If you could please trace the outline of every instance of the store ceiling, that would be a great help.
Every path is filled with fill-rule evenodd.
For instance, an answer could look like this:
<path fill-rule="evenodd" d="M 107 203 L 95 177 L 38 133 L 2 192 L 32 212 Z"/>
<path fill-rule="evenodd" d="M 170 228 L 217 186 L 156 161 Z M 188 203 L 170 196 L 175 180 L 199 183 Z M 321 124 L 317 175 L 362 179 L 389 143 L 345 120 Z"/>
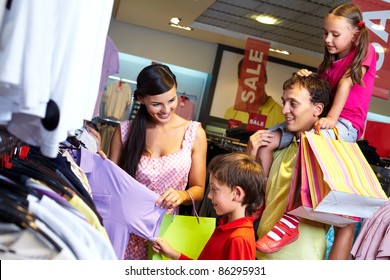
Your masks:
<path fill-rule="evenodd" d="M 334 6 L 351 1 L 306 0 L 174 0 L 115 0 L 113 16 L 116 20 L 149 28 L 176 34 L 209 42 L 218 43 L 244 49 L 246 40 L 249 36 L 261 39 L 271 43 L 271 48 L 288 50 L 293 55 L 313 55 L 318 57 L 323 52 L 322 35 L 323 16 Z M 276 26 L 271 26 L 258 23 L 248 17 L 254 13 L 264 13 L 277 17 L 282 21 Z M 168 25 L 170 18 L 177 16 L 182 19 L 181 25 L 193 27 L 194 31 L 187 31 L 173 28 Z"/>

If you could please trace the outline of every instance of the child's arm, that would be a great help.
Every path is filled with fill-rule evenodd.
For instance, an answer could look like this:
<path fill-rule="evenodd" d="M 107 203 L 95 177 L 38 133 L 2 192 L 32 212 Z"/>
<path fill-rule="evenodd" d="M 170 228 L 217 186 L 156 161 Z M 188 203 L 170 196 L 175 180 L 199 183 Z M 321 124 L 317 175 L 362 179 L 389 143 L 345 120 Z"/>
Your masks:
<path fill-rule="evenodd" d="M 330 110 L 325 118 L 321 118 L 318 122 L 319 127 L 323 129 L 330 129 L 334 128 L 338 120 L 348 98 L 351 89 L 354 84 L 351 78 L 344 76 L 339 82 L 335 96 L 333 100 L 332 105 Z M 362 77 L 367 71 L 367 67 L 362 65 Z"/>
<path fill-rule="evenodd" d="M 152 246 L 152 250 L 156 253 L 161 254 L 173 260 L 177 260 L 180 258 L 181 254 L 177 251 L 169 244 L 162 238 L 158 237 L 155 242 L 153 242 Z"/>
<path fill-rule="evenodd" d="M 349 94 L 350 90 L 353 85 L 352 79 L 349 77 L 343 77 L 340 81 L 338 85 L 336 93 L 330 110 L 326 117 L 322 118 L 318 121 L 318 124 L 321 129 L 330 129 L 334 128 L 344 107 Z"/>
<path fill-rule="evenodd" d="M 269 176 L 269 172 L 273 162 L 273 152 L 279 147 L 281 140 L 281 131 L 277 130 L 273 132 L 273 138 L 270 138 L 270 144 L 266 145 L 260 147 L 257 152 L 256 157 L 261 163 L 263 170 L 264 175 L 267 177 Z"/>
<path fill-rule="evenodd" d="M 281 134 L 278 130 L 271 132 L 268 130 L 259 130 L 252 135 L 249 139 L 247 147 L 247 154 L 251 155 L 255 155 L 257 159 L 261 164 L 263 169 L 264 175 L 268 177 L 269 171 L 271 167 L 273 160 L 273 153 L 279 146 L 281 138 Z"/>
<path fill-rule="evenodd" d="M 266 146 L 270 144 L 272 141 L 273 136 L 274 138 L 274 133 L 268 130 L 259 130 L 252 134 L 249 138 L 249 140 L 246 149 L 246 153 L 251 156 L 256 156 L 257 154 L 258 149 L 262 146 Z M 277 145 L 276 148 L 278 147 Z"/>

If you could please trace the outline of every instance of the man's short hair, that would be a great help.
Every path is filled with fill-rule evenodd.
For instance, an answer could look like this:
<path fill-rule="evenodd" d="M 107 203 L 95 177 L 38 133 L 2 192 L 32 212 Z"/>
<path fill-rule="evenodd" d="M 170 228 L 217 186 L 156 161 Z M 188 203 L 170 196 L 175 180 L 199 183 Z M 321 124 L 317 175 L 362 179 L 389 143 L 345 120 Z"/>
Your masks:
<path fill-rule="evenodd" d="M 331 106 L 331 90 L 329 84 L 325 79 L 321 78 L 315 74 L 313 74 L 306 76 L 301 76 L 295 73 L 294 73 L 292 77 L 285 81 L 283 85 L 283 90 L 291 89 L 296 85 L 307 90 L 310 95 L 310 99 L 313 104 L 317 103 L 321 103 L 324 105 L 324 109 L 322 113 L 319 117 L 325 117 L 329 111 Z"/>

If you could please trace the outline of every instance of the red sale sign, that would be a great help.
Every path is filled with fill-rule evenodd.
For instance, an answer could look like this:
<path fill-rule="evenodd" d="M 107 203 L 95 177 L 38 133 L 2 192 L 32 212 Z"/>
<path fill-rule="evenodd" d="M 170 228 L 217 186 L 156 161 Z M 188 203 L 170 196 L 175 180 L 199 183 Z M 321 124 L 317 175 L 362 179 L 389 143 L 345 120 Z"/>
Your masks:
<path fill-rule="evenodd" d="M 388 94 L 390 87 L 390 58 L 389 53 L 390 47 L 389 36 L 388 32 L 390 31 L 390 13 L 390 3 L 386 1 L 378 1 L 354 0 L 353 3 L 359 6 L 362 12 L 365 24 L 369 31 L 370 40 L 376 50 L 377 55 L 376 70 L 377 70 L 376 75 L 377 77 L 375 81 L 373 96 L 385 99 L 388 99 Z"/>
<path fill-rule="evenodd" d="M 267 119 L 267 116 L 265 115 L 254 113 L 250 113 L 248 123 L 245 130 L 254 132 L 265 128 L 265 124 Z"/>
<path fill-rule="evenodd" d="M 269 48 L 270 44 L 262 41 L 251 38 L 248 38 L 246 44 L 245 52 L 240 74 L 238 87 L 235 102 L 234 109 L 241 111 L 252 112 L 256 113 L 260 106 L 261 95 L 264 94 L 264 90 L 265 68 L 268 57 Z"/>
<path fill-rule="evenodd" d="M 242 123 L 240 120 L 230 119 L 228 121 L 228 129 L 231 128 L 233 128 L 240 127 Z"/>

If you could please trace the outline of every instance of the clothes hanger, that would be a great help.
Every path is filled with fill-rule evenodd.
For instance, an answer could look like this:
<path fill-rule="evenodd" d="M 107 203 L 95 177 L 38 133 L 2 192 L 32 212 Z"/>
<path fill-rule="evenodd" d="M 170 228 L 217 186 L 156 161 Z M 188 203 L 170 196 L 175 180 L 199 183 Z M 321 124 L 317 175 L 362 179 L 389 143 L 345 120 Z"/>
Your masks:
<path fill-rule="evenodd" d="M 36 225 L 35 221 L 36 219 L 35 215 L 30 211 L 23 205 L 19 205 L 10 199 L 0 194 L 0 220 L 7 223 L 12 223 L 23 229 L 29 228 L 40 235 L 51 244 L 56 251 L 59 252 L 62 250 L 62 247 Z"/>
<path fill-rule="evenodd" d="M 66 184 L 64 184 L 59 180 L 57 175 L 53 172 L 48 171 L 45 165 L 37 163 L 27 158 L 23 160 L 21 160 L 13 157 L 12 162 L 12 168 L 8 169 L 5 171 L 0 171 L 0 173 L 6 173 L 8 177 L 14 178 L 13 179 L 18 182 L 23 182 L 27 176 L 28 177 L 38 180 L 46 184 L 50 188 L 68 200 L 73 197 L 73 193 L 66 186 Z"/>
<path fill-rule="evenodd" d="M 22 141 L 10 133 L 8 131 L 5 126 L 0 126 L 0 167 L 11 167 L 12 165 L 10 162 L 11 158 L 13 157 L 18 146 L 22 144 Z"/>
<path fill-rule="evenodd" d="M 85 145 L 79 141 L 76 137 L 77 136 L 70 136 L 68 137 L 67 137 L 66 141 L 60 143 L 60 148 L 67 149 L 71 149 L 71 150 L 75 149 L 77 150 L 81 148 L 83 146 L 85 149 Z"/>

